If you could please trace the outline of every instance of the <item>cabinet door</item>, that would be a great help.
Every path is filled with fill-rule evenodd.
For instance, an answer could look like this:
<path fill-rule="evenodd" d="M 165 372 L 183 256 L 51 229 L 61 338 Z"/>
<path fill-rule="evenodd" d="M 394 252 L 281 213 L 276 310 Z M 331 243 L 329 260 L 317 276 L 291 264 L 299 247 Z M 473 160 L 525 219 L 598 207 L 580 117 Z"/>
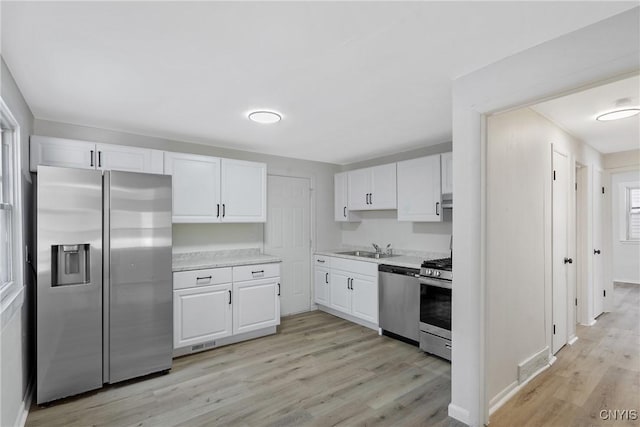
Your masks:
<path fill-rule="evenodd" d="M 267 278 L 269 279 L 253 280 L 233 283 L 233 333 L 238 334 L 252 331 L 274 326 L 280 324 L 279 283 L 279 278 Z"/>
<path fill-rule="evenodd" d="M 266 222 L 266 164 L 260 163 L 226 159 L 222 159 L 221 164 L 222 171 L 221 176 L 221 186 L 222 222 Z"/>
<path fill-rule="evenodd" d="M 351 313 L 351 291 L 349 287 L 350 276 L 345 273 L 337 271 L 331 271 L 329 280 L 330 284 L 329 299 L 330 303 L 329 306 L 337 310 L 347 313 Z"/>
<path fill-rule="evenodd" d="M 348 196 L 348 172 L 343 172 L 334 175 L 334 217 L 335 221 L 339 222 L 360 221 L 359 215 L 350 210 Z"/>
<path fill-rule="evenodd" d="M 162 151 L 124 146 L 105 144 L 96 144 L 97 156 L 96 160 L 98 168 L 104 170 L 113 170 L 150 173 L 163 174 L 163 155 Z"/>
<path fill-rule="evenodd" d="M 399 162 L 397 163 L 398 215 L 398 221 L 422 221 L 437 222 L 442 220 L 440 181 L 440 155 L 435 155 Z"/>
<path fill-rule="evenodd" d="M 373 323 L 378 324 L 378 288 L 376 279 L 362 276 L 354 276 L 352 280 L 352 314 L 357 317 Z"/>
<path fill-rule="evenodd" d="M 320 268 L 316 268 L 314 272 L 315 303 L 327 306 L 329 305 L 330 285 L 330 273 L 329 269 Z"/>
<path fill-rule="evenodd" d="M 90 142 L 49 137 L 35 136 L 30 136 L 30 171 L 37 172 L 37 165 L 64 167 L 86 169 L 96 169 L 96 148 L 94 143 Z"/>
<path fill-rule="evenodd" d="M 442 169 L 441 174 L 442 188 L 441 192 L 444 194 L 453 194 L 453 177 L 452 152 L 441 154 L 441 167 Z"/>
<path fill-rule="evenodd" d="M 348 171 L 348 209 L 355 210 L 366 210 L 370 209 L 368 196 L 370 188 L 370 169 L 359 169 L 359 170 Z"/>
<path fill-rule="evenodd" d="M 396 163 L 394 163 L 370 168 L 370 184 L 369 209 L 396 209 L 397 205 L 396 190 Z"/>
<path fill-rule="evenodd" d="M 226 284 L 186 289 L 174 290 L 174 349 L 201 343 L 228 336 L 232 334 L 232 323 L 231 284 Z"/>
<path fill-rule="evenodd" d="M 172 175 L 173 208 L 173 223 L 212 223 L 220 221 L 220 159 L 213 157 L 176 153 L 164 152 L 164 168 L 165 174 Z"/>

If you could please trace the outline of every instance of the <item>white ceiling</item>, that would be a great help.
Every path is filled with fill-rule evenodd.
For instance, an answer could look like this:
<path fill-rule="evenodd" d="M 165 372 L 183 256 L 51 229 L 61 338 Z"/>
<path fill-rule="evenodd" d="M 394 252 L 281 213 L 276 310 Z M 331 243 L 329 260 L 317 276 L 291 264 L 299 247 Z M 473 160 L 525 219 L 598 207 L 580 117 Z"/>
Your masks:
<path fill-rule="evenodd" d="M 636 6 L 637 2 L 191 2 L 2 2 L 2 55 L 37 118 L 118 130 L 272 154 L 343 164 L 451 140 L 451 80 L 508 56 Z M 245 118 L 251 109 L 276 109 L 285 117 L 276 125 L 258 125 Z"/>
<path fill-rule="evenodd" d="M 531 108 L 543 115 L 576 137 L 580 139 L 602 153 L 609 153 L 636 149 L 640 148 L 640 115 L 624 119 L 612 121 L 598 121 L 594 119 L 599 115 L 612 110 L 635 107 L 640 109 L 640 75 L 610 83 L 538 104 Z M 629 102 L 616 108 L 616 101 L 627 97 Z"/>

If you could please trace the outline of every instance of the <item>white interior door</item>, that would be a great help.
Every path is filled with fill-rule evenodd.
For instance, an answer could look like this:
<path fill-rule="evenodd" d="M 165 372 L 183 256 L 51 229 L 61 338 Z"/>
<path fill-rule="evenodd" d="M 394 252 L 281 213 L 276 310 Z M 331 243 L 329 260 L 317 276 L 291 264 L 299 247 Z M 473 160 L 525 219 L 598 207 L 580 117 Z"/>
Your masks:
<path fill-rule="evenodd" d="M 594 318 L 598 316 L 603 312 L 604 302 L 604 288 L 603 257 L 602 253 L 603 249 L 603 223 L 603 200 L 604 196 L 602 188 L 603 188 L 602 170 L 594 170 L 593 179 L 594 179 L 593 216 L 593 248 L 591 248 L 590 253 L 593 258 L 593 312 Z"/>
<path fill-rule="evenodd" d="M 554 151 L 553 156 L 552 214 L 552 312 L 552 350 L 553 354 L 557 353 L 567 342 L 568 318 L 568 268 L 570 264 L 566 261 L 570 258 L 568 243 L 568 218 L 569 196 L 568 190 L 569 166 L 568 158 L 565 154 Z"/>
<path fill-rule="evenodd" d="M 267 222 L 265 230 L 265 252 L 281 258 L 281 294 L 280 298 L 281 316 L 310 310 L 311 301 L 310 248 L 310 181 L 305 178 L 300 178 L 268 175 Z"/>

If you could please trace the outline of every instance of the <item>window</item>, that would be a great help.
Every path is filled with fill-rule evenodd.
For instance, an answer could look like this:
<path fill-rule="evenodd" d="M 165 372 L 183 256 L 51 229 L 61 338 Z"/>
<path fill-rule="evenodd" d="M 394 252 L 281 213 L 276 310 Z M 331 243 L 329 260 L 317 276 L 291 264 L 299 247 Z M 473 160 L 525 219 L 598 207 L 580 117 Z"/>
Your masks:
<path fill-rule="evenodd" d="M 12 187 L 11 154 L 11 148 L 12 132 L 7 129 L 2 129 L 2 137 L 0 153 L 0 291 L 13 283 L 13 231 L 13 216 L 14 212 L 12 194 Z"/>
<path fill-rule="evenodd" d="M 18 124 L 0 97 L 0 128 L 1 132 L 0 149 L 0 306 L 3 310 L 7 307 L 4 302 L 13 301 L 5 298 L 17 294 L 23 285 L 22 273 L 23 269 L 21 249 L 22 245 L 21 220 L 21 189 L 20 174 L 19 129 Z"/>
<path fill-rule="evenodd" d="M 628 187 L 626 196 L 627 202 L 626 216 L 627 230 L 626 236 L 628 240 L 632 240 L 636 241 L 640 240 L 640 187 Z"/>

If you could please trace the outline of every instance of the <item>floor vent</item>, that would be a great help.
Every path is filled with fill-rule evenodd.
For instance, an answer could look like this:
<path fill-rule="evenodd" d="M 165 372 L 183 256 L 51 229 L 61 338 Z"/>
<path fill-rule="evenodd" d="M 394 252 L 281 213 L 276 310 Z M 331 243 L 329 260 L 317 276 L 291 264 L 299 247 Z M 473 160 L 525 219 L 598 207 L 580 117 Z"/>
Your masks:
<path fill-rule="evenodd" d="M 216 346 L 216 341 L 210 341 L 205 343 L 194 345 L 190 348 L 192 352 L 200 351 L 206 349 L 212 348 Z"/>

